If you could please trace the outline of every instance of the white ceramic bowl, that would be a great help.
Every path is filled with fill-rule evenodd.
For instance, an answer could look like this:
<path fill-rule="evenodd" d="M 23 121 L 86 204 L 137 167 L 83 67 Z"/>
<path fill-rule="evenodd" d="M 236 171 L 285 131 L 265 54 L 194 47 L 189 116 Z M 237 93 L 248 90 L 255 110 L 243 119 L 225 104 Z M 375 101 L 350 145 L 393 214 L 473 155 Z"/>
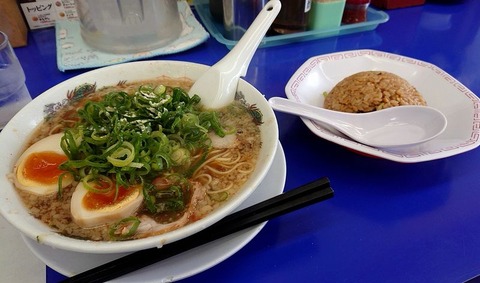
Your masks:
<path fill-rule="evenodd" d="M 295 101 L 322 107 L 324 100 L 323 92 L 329 92 L 339 81 L 348 76 L 361 71 L 381 70 L 391 72 L 404 78 L 420 92 L 427 102 L 428 106 L 436 108 L 446 116 L 448 123 L 446 130 L 436 138 L 427 142 L 401 150 L 384 149 L 376 148 L 359 143 L 348 138 L 337 131 L 327 126 L 305 118 L 301 118 L 312 132 L 320 137 L 358 152 L 368 155 L 404 163 L 414 163 L 434 160 L 448 157 L 474 149 L 480 145 L 478 110 L 480 106 L 480 99 L 472 92 L 453 77 L 438 67 L 427 62 L 396 54 L 373 50 L 352 50 L 316 56 L 309 59 L 292 75 L 285 88 L 286 96 Z"/>
<path fill-rule="evenodd" d="M 89 253 L 116 253 L 132 251 L 161 246 L 183 238 L 195 233 L 211 225 L 230 213 L 246 199 L 257 187 L 263 179 L 271 166 L 278 145 L 278 126 L 274 113 L 262 94 L 251 85 L 243 80 L 239 82 L 238 91 L 242 92 L 248 104 L 255 104 L 263 114 L 263 122 L 261 126 L 262 146 L 257 166 L 250 179 L 246 182 L 241 191 L 221 207 L 204 218 L 177 230 L 160 235 L 138 240 L 111 242 L 100 242 L 80 240 L 60 235 L 44 224 L 30 215 L 24 206 L 14 187 L 8 180 L 6 176 L 12 169 L 24 146 L 23 142 L 27 140 L 32 131 L 43 121 L 45 106 L 61 102 L 66 99 L 67 92 L 84 83 L 97 83 L 97 89 L 103 86 L 115 85 L 121 80 L 135 81 L 154 78 L 163 75 L 171 77 L 186 77 L 196 80 L 209 66 L 192 63 L 176 61 L 143 61 L 116 65 L 94 70 L 70 79 L 55 86 L 37 97 L 17 114 L 7 125 L 0 134 L 0 159 L 3 165 L 0 170 L 0 212 L 10 223 L 27 236 L 41 243 L 60 249 Z"/>

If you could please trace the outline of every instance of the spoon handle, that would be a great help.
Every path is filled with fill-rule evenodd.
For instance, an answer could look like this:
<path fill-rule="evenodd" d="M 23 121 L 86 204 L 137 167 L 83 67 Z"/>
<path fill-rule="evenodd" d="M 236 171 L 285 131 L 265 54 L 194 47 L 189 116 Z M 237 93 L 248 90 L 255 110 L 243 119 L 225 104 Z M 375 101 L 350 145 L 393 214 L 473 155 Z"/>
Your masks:
<path fill-rule="evenodd" d="M 447 123 L 446 117 L 439 111 L 431 107 L 408 105 L 388 108 L 384 110 L 375 111 L 367 113 L 347 113 L 334 111 L 279 97 L 273 97 L 268 100 L 271 107 L 275 110 L 291 114 L 297 115 L 327 124 L 354 140 L 364 144 L 379 148 L 397 148 L 415 145 L 431 140 L 440 134 L 445 130 Z"/>
<path fill-rule="evenodd" d="M 224 70 L 230 69 L 232 74 L 239 76 L 245 76 L 251 60 L 256 50 L 278 14 L 281 8 L 281 2 L 278 0 L 272 0 L 267 2 L 255 19 L 238 42 L 230 52 L 230 53 L 214 65 Z"/>
<path fill-rule="evenodd" d="M 233 49 L 222 59 L 210 68 L 198 78 L 189 91 L 191 95 L 195 94 L 201 96 L 202 104 L 208 108 L 220 108 L 230 104 L 234 100 L 240 76 L 245 76 L 251 60 L 258 46 L 281 9 L 281 2 L 278 0 L 270 0 L 265 5 L 242 37 Z"/>
<path fill-rule="evenodd" d="M 301 116 L 307 118 L 326 123 L 331 124 L 336 127 L 337 121 L 336 117 L 328 118 L 324 116 L 327 115 L 334 116 L 336 113 L 331 112 L 331 111 L 314 106 L 279 97 L 273 97 L 268 100 L 271 107 L 276 110 L 282 112 Z"/>

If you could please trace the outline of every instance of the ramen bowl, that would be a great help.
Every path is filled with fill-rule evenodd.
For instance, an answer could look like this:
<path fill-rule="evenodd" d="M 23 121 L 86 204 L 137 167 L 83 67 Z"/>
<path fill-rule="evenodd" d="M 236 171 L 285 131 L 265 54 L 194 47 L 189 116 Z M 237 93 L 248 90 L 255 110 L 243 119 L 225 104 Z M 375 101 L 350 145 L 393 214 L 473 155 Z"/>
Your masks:
<path fill-rule="evenodd" d="M 11 224 L 25 235 L 39 243 L 60 249 L 88 253 L 115 253 L 135 251 L 155 247 L 161 247 L 166 244 L 179 240 L 195 233 L 211 225 L 229 214 L 241 204 L 255 190 L 267 173 L 272 163 L 277 148 L 278 138 L 278 127 L 275 115 L 262 94 L 246 81 L 240 79 L 237 92 L 242 94 L 246 103 L 258 109 L 263 116 L 263 123 L 259 126 L 262 144 L 255 169 L 239 191 L 215 210 L 203 218 L 178 229 L 166 233 L 145 238 L 123 241 L 95 241 L 78 239 L 62 235 L 31 215 L 24 205 L 23 201 L 18 194 L 17 190 L 6 176 L 11 173 L 18 158 L 25 149 L 25 142 L 29 139 L 33 132 L 43 121 L 46 114 L 56 107 L 63 105 L 76 87 L 84 84 L 95 85 L 97 89 L 107 86 L 112 86 L 124 81 L 131 82 L 153 79 L 163 76 L 174 78 L 188 78 L 195 80 L 209 67 L 194 63 L 175 61 L 143 61 L 116 65 L 94 70 L 65 81 L 51 88 L 37 97 L 13 117 L 0 134 L 0 158 L 4 165 L 0 167 L 0 212 Z"/>

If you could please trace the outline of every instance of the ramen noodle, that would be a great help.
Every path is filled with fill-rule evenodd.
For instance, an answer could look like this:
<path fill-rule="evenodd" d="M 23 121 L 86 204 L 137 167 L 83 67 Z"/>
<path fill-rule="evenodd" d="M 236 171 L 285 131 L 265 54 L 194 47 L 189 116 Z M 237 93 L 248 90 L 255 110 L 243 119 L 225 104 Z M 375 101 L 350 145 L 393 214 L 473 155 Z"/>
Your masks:
<path fill-rule="evenodd" d="M 71 237 L 96 241 L 127 240 L 161 234 L 177 229 L 206 216 L 227 201 L 239 191 L 255 168 L 261 145 L 260 129 L 261 113 L 253 106 L 249 105 L 241 97 L 227 107 L 215 111 L 202 109 L 199 96 L 189 96 L 187 92 L 193 81 L 163 77 L 156 80 L 129 83 L 122 81 L 117 85 L 96 89 L 95 85 L 81 85 L 68 94 L 68 101 L 58 105 L 49 105 L 51 111 L 28 143 L 27 149 L 19 158 L 10 177 L 31 214 L 62 234 Z"/>

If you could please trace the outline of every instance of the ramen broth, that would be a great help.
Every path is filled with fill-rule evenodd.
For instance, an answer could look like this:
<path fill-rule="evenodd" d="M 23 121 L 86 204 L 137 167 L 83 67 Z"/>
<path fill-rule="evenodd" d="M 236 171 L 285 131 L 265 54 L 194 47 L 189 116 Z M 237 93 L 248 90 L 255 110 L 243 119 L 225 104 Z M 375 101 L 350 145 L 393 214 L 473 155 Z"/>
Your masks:
<path fill-rule="evenodd" d="M 98 241 L 127 240 L 161 234 L 180 228 L 204 217 L 216 209 L 238 192 L 254 170 L 261 145 L 261 141 L 258 116 L 260 112 L 240 99 L 226 107 L 215 111 L 222 127 L 229 131 L 224 138 L 219 137 L 210 129 L 208 135 L 208 150 L 196 149 L 184 154 L 190 159 L 182 166 L 173 166 L 165 170 L 156 172 L 156 176 L 149 176 L 142 179 L 157 192 L 163 193 L 165 188 L 169 190 L 174 186 L 183 192 L 179 201 L 185 204 L 179 209 L 152 212 L 151 205 L 145 200 L 159 198 L 158 193 L 149 197 L 145 197 L 141 205 L 130 216 L 105 224 L 87 227 L 74 221 L 71 210 L 71 201 L 74 190 L 81 181 L 77 179 L 57 193 L 45 195 L 39 195 L 20 189 L 18 191 L 30 213 L 59 233 L 70 237 Z M 145 85 L 157 86 L 161 85 L 166 86 L 166 92 L 171 92 L 175 86 L 187 91 L 192 84 L 191 80 L 162 77 L 156 80 L 129 83 L 121 82 L 115 86 L 104 87 L 80 97 L 71 98 L 45 120 L 37 129 L 28 144 L 30 145 L 48 136 L 58 133 L 64 133 L 67 129 L 74 128 L 79 119 L 78 110 L 85 106 L 88 101 L 102 101 L 107 93 L 122 91 L 130 95 Z M 130 231 L 132 225 L 137 225 L 133 234 L 124 236 L 122 230 L 116 231 L 114 225 L 124 225 L 123 229 Z M 115 198 L 119 198 L 121 191 L 117 191 Z M 135 219 L 130 224 L 130 219 Z"/>

